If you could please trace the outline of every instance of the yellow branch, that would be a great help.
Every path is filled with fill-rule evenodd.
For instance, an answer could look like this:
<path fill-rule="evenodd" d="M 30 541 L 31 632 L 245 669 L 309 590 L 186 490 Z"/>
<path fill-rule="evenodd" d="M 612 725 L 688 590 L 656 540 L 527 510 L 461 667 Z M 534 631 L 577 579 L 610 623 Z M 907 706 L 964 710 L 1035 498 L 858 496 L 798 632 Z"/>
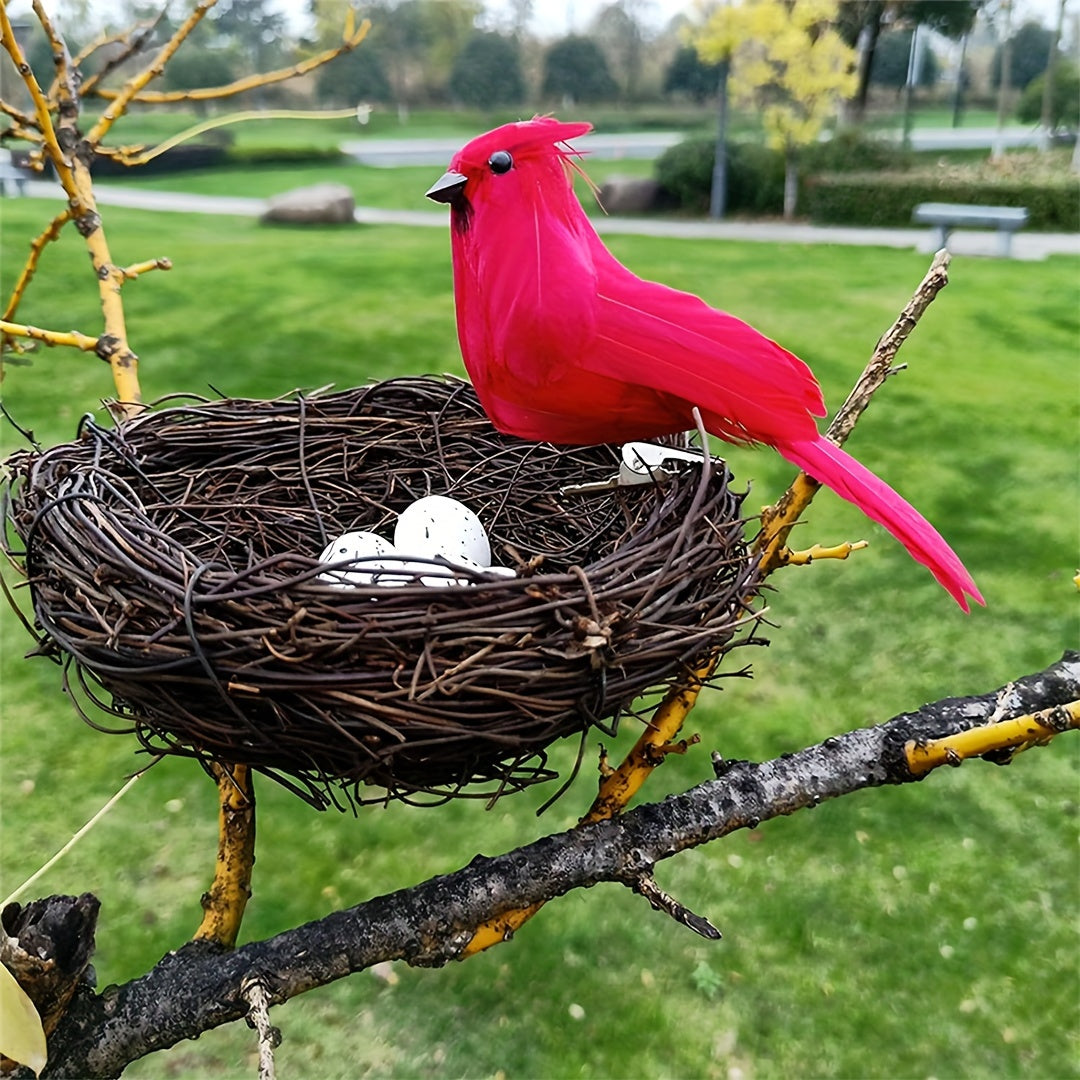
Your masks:
<path fill-rule="evenodd" d="M 119 272 L 125 280 L 133 280 L 144 273 L 155 270 L 161 270 L 166 271 L 172 269 L 171 260 L 165 257 L 149 260 L 120 269 Z"/>
<path fill-rule="evenodd" d="M 215 5 L 216 0 L 200 0 L 196 7 L 167 43 L 161 48 L 149 65 L 132 77 L 119 92 L 100 93 L 113 101 L 86 136 L 86 142 L 91 147 L 96 147 L 118 119 L 126 112 L 128 106 L 152 79 L 162 74 L 168 61 L 199 23 L 210 8 Z"/>
<path fill-rule="evenodd" d="M 32 117 L 0 98 L 0 112 L 5 114 L 22 126 L 27 127 L 31 126 L 34 121 Z"/>
<path fill-rule="evenodd" d="M 826 559 L 846 560 L 853 551 L 862 550 L 868 547 L 868 542 L 864 540 L 853 542 L 845 542 L 835 546 L 825 547 L 819 544 L 814 544 L 809 548 L 797 551 L 784 549 L 782 553 L 782 565 L 808 565 L 814 561 Z"/>
<path fill-rule="evenodd" d="M 19 46 L 7 13 L 6 4 L 0 4 L 0 42 L 11 58 L 31 97 L 34 107 L 34 118 L 32 122 L 40 131 L 45 150 L 53 163 L 60 181 L 69 199 L 74 217 L 86 209 L 81 203 L 68 158 L 61 147 L 51 117 L 49 104 Z M 50 29 L 47 19 L 35 4 L 35 9 L 48 33 Z"/>
<path fill-rule="evenodd" d="M 1080 728 L 1080 700 L 1014 719 L 1000 721 L 970 729 L 950 736 L 920 744 L 913 740 L 905 744 L 904 750 L 910 772 L 916 776 L 921 776 L 943 765 L 960 765 L 965 759 L 984 756 L 990 752 L 1012 751 L 1017 753 L 1032 746 L 1045 744 L 1064 730 Z"/>
<path fill-rule="evenodd" d="M 357 47 L 366 37 L 370 29 L 370 20 L 365 19 L 358 28 L 347 34 L 341 45 L 323 52 L 307 60 L 290 67 L 259 75 L 251 75 L 222 86 L 199 88 L 191 90 L 135 92 L 127 101 L 136 101 L 142 104 L 173 104 L 191 101 L 218 100 L 302 75 Z M 118 99 L 123 92 L 101 89 L 94 89 L 93 95 L 107 100 Z M 350 10 L 350 19 L 354 16 Z"/>
<path fill-rule="evenodd" d="M 340 110 L 250 110 L 209 119 L 184 130 L 170 137 L 146 152 L 142 146 L 120 147 L 113 149 L 102 149 L 103 153 L 127 166 L 136 167 L 143 165 L 178 145 L 205 132 L 238 122 L 278 119 L 326 120 L 357 118 L 360 110 L 353 108 Z"/>
<path fill-rule="evenodd" d="M 142 48 L 166 13 L 164 4 L 154 19 L 144 24 L 136 24 L 124 31 L 114 34 L 103 34 L 80 51 L 74 59 L 73 66 L 78 67 L 93 53 L 110 44 L 122 44 L 124 48 L 108 58 L 99 71 L 88 77 L 80 84 L 79 91 L 81 96 L 86 96 L 106 77 L 114 70 Z"/>
<path fill-rule="evenodd" d="M 72 219 L 72 212 L 69 207 L 57 214 L 49 224 L 30 244 L 31 251 L 16 283 L 2 317 L 6 320 L 12 320 L 25 292 L 36 271 L 43 250 L 51 242 L 57 240 L 64 225 Z"/>
<path fill-rule="evenodd" d="M 204 916 L 193 940 L 207 940 L 230 948 L 235 946 L 247 901 L 251 895 L 251 872 L 254 861 L 255 829 L 255 799 L 251 773 L 247 766 L 230 767 L 216 762 L 211 768 L 217 782 L 220 801 L 219 824 L 219 841 L 213 885 L 202 899 Z"/>
<path fill-rule="evenodd" d="M 61 332 L 48 330 L 29 325 L 15 323 L 0 319 L 0 334 L 6 337 L 20 337 L 40 341 L 49 346 L 69 346 L 85 351 L 96 351 L 100 339 L 87 336 L 77 331 Z"/>
<path fill-rule="evenodd" d="M 124 278 L 122 272 L 113 264 L 94 198 L 88 163 L 74 148 L 85 152 L 85 144 L 80 146 L 78 126 L 78 99 L 74 94 L 67 50 L 39 0 L 34 0 L 33 8 L 52 46 L 57 67 L 58 125 L 54 127 L 49 104 L 18 45 L 4 4 L 0 4 L 0 42 L 11 57 L 34 102 L 36 125 L 41 133 L 45 151 L 52 162 L 67 196 L 70 216 L 87 244 L 99 289 L 105 332 L 95 340 L 81 334 L 59 335 L 42 330 L 38 339 L 53 344 L 69 344 L 86 349 L 85 342 L 94 341 L 92 348 L 110 364 L 119 403 L 117 410 L 121 418 L 134 414 L 141 399 L 137 373 L 137 358 L 129 346 L 120 292 Z M 15 330 L 3 330 L 13 336 L 28 336 Z M 70 154 L 63 149 L 64 142 L 74 149 Z"/>

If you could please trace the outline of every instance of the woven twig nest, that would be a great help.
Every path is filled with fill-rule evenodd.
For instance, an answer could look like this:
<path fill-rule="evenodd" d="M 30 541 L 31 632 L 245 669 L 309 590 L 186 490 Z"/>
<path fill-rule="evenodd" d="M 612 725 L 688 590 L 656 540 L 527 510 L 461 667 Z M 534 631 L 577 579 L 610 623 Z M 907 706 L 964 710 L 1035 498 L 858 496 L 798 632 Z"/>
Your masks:
<path fill-rule="evenodd" d="M 455 380 L 407 377 L 341 393 L 298 394 L 278 400 L 222 400 L 162 405 L 115 432 L 84 421 L 78 440 L 40 453 L 19 452 L 8 461 L 7 516 L 23 548 L 13 553 L 26 572 L 41 644 L 151 751 L 248 764 L 271 775 L 316 805 L 373 798 L 502 793 L 552 776 L 544 750 L 554 739 L 613 722 L 643 692 L 677 683 L 711 653 L 752 639 L 750 604 L 757 582 L 740 515 L 741 495 L 731 492 L 723 462 L 687 467 L 676 479 L 585 494 L 561 494 L 563 486 L 605 480 L 618 472 L 618 447 L 561 448 L 502 436 L 487 421 L 470 386 Z M 336 588 L 320 580 L 319 554 L 329 538 L 359 528 L 389 535 L 398 512 L 432 492 L 457 498 L 479 515 L 490 536 L 495 561 L 520 570 L 516 578 L 453 588 Z M 383 789 L 364 797 L 362 783 Z"/>

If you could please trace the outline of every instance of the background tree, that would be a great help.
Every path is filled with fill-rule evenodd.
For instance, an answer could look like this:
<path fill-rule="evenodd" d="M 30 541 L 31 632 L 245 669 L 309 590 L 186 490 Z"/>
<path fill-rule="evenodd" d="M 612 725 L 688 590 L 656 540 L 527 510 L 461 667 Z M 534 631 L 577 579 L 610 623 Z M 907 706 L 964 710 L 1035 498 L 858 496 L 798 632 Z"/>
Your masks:
<path fill-rule="evenodd" d="M 1029 21 L 1022 25 L 1009 39 L 1011 54 L 1008 85 L 1014 89 L 1023 89 L 1046 70 L 1054 36 L 1052 31 L 1038 23 Z M 994 88 L 1000 87 L 1003 58 L 1003 46 L 999 46 L 995 51 L 991 66 L 991 83 Z"/>
<path fill-rule="evenodd" d="M 900 29 L 883 34 L 877 44 L 870 71 L 870 83 L 899 90 L 906 85 L 914 29 Z M 915 72 L 915 86 L 929 87 L 935 84 L 939 75 L 939 66 L 936 57 L 931 48 L 923 48 L 919 57 L 919 70 Z"/>
<path fill-rule="evenodd" d="M 490 108 L 521 103 L 525 98 L 525 83 L 521 68 L 519 48 L 515 40 L 494 32 L 479 32 L 469 39 L 454 61 L 447 90 L 449 98 L 475 108 Z"/>
<path fill-rule="evenodd" d="M 552 43 L 545 55 L 541 93 L 546 97 L 560 99 L 574 103 L 612 100 L 618 96 L 618 87 L 610 72 L 603 52 L 594 39 L 578 35 L 570 35 Z"/>
<path fill-rule="evenodd" d="M 601 9 L 590 24 L 589 35 L 602 49 L 621 89 L 623 98 L 627 103 L 639 99 L 643 67 L 644 45 L 644 31 L 634 9 L 639 6 L 640 0 L 616 0 Z"/>
<path fill-rule="evenodd" d="M 736 97 L 760 109 L 768 143 L 785 154 L 784 218 L 789 219 L 796 213 L 799 149 L 816 141 L 829 118 L 835 114 L 839 104 L 856 90 L 855 53 L 834 28 L 839 5 L 833 0 L 817 0 L 813 3 L 793 3 L 788 0 L 748 0 L 739 9 L 718 9 L 700 30 L 694 43 L 705 60 L 721 60 L 731 47 L 732 17 L 743 32 L 732 56 L 731 90 Z"/>
<path fill-rule="evenodd" d="M 222 85 L 231 81 L 239 75 L 235 56 L 231 51 L 202 43 L 201 47 L 179 53 L 168 66 L 162 78 L 163 87 L 170 90 L 185 90 Z M 200 103 L 194 103 L 194 107 L 198 108 Z"/>
<path fill-rule="evenodd" d="M 316 94 L 320 101 L 346 107 L 363 102 L 391 102 L 394 95 L 379 53 L 373 49 L 360 49 L 341 57 L 338 62 L 320 68 L 316 86 Z"/>
<path fill-rule="evenodd" d="M 280 66 L 288 52 L 285 16 L 282 12 L 271 8 L 267 0 L 219 0 L 203 25 L 213 31 L 244 59 L 242 74 L 249 74 Z"/>
<path fill-rule="evenodd" d="M 1075 131 L 1080 127 L 1080 70 L 1074 62 L 1064 58 L 1058 60 L 1055 69 L 1049 118 L 1051 130 L 1065 129 Z M 1029 83 L 1023 92 L 1017 106 L 1017 118 L 1026 123 L 1037 124 L 1042 118 L 1042 109 L 1046 75 L 1045 71 Z"/>
<path fill-rule="evenodd" d="M 948 37 L 959 39 L 971 30 L 978 11 L 986 0 L 847 0 L 840 4 L 836 25 L 842 37 L 858 54 L 858 85 L 852 100 L 852 111 L 856 120 L 861 120 L 865 112 L 875 55 L 883 34 L 888 26 L 899 22 L 923 25 Z"/>
<path fill-rule="evenodd" d="M 703 62 L 694 46 L 684 45 L 677 50 L 664 72 L 662 89 L 665 94 L 682 95 L 699 104 L 716 94 L 721 68 L 720 64 Z"/>
<path fill-rule="evenodd" d="M 353 74 L 359 85 L 371 87 L 372 92 L 361 96 L 380 100 L 382 77 L 389 83 L 391 99 L 397 104 L 400 119 L 406 119 L 410 106 L 422 100 L 442 100 L 456 56 L 474 31 L 484 7 L 476 0 L 379 0 L 363 9 L 374 25 L 364 51 L 377 55 L 381 74 L 370 65 Z M 314 40 L 321 47 L 331 46 L 340 37 L 341 0 L 309 0 L 314 26 Z"/>

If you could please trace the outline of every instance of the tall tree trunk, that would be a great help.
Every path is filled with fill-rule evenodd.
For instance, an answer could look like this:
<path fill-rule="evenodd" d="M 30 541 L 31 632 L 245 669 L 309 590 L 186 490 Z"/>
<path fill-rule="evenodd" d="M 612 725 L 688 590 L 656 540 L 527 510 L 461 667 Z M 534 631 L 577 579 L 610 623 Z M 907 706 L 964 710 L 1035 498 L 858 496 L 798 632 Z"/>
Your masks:
<path fill-rule="evenodd" d="M 798 192 L 798 167 L 797 150 L 790 146 L 785 151 L 785 170 L 783 208 L 783 219 L 790 222 L 795 216 Z"/>
<path fill-rule="evenodd" d="M 720 67 L 718 87 L 717 124 L 717 136 L 710 199 L 710 217 L 717 220 L 722 219 L 725 213 L 727 198 L 727 128 L 728 106 L 728 85 L 730 69 L 730 60 L 723 60 Z"/>
<path fill-rule="evenodd" d="M 871 68 L 878 41 L 880 37 L 885 4 L 876 2 L 868 5 L 867 15 L 857 43 L 859 47 L 858 76 L 859 80 L 856 94 L 852 102 L 851 119 L 853 123 L 860 124 L 864 121 L 868 98 Z"/>
<path fill-rule="evenodd" d="M 1058 14 L 1050 45 L 1047 65 L 1044 75 L 1044 85 L 1041 109 L 1039 141 L 1039 152 L 1047 152 L 1051 144 L 1051 134 L 1055 124 L 1053 109 L 1055 73 L 1060 41 L 1065 17 L 1066 0 L 1059 0 Z"/>

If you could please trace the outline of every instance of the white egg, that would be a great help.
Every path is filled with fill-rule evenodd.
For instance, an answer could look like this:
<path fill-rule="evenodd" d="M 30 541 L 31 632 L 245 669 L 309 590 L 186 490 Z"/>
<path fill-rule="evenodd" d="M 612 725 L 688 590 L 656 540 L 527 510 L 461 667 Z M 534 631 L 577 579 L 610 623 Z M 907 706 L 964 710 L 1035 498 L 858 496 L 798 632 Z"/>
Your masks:
<path fill-rule="evenodd" d="M 319 575 L 319 580 L 339 588 L 347 588 L 372 585 L 377 572 L 382 568 L 382 557 L 395 555 L 394 546 L 382 537 L 370 532 L 359 531 L 344 533 L 327 545 L 319 556 L 319 562 L 326 564 L 336 564 L 354 560 L 364 560 L 355 566 L 343 566 Z"/>
<path fill-rule="evenodd" d="M 517 572 L 514 568 L 493 565 L 483 568 L 485 573 L 502 578 L 508 579 L 518 577 Z"/>
<path fill-rule="evenodd" d="M 404 556 L 431 558 L 442 556 L 451 561 L 463 559 L 482 567 L 487 567 L 491 558 L 490 544 L 487 533 L 476 514 L 457 500 L 442 495 L 433 495 L 419 499 L 408 507 L 399 515 L 394 534 L 394 548 Z"/>
<path fill-rule="evenodd" d="M 436 563 L 405 558 L 392 558 L 380 560 L 378 573 L 374 575 L 374 584 L 379 587 L 390 588 L 419 585 L 430 587 L 449 587 L 468 584 L 467 580 L 455 576 L 452 567 L 442 566 Z"/>

